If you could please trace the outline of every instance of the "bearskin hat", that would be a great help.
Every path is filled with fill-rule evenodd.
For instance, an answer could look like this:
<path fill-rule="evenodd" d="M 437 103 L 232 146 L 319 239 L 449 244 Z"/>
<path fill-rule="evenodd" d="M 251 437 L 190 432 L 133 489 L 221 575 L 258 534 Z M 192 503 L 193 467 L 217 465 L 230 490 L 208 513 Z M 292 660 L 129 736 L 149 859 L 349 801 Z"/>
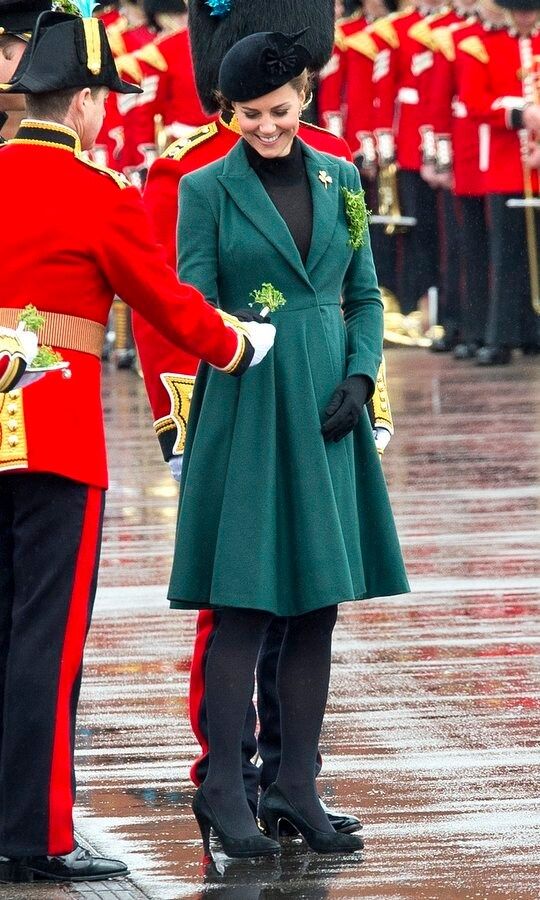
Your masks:
<path fill-rule="evenodd" d="M 239 40 L 255 32 L 279 31 L 290 34 L 299 32 L 305 28 L 309 29 L 301 40 L 312 57 L 314 71 L 322 68 L 331 56 L 334 36 L 334 0 L 226 0 L 218 5 L 217 0 L 190 0 L 188 7 L 190 35 L 197 89 L 203 106 L 208 113 L 215 113 L 219 107 L 214 94 L 217 89 L 220 66 L 227 51 Z"/>

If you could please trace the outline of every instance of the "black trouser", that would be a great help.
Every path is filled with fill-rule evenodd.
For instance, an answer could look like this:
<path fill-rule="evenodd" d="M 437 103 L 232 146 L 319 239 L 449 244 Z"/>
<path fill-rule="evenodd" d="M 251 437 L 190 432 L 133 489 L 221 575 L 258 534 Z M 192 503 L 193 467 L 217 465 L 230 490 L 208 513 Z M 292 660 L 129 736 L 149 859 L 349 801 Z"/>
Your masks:
<path fill-rule="evenodd" d="M 95 594 L 104 504 L 104 491 L 51 474 L 25 473 L 5 473 L 0 476 L 0 812 L 0 854 L 12 857 L 69 853 L 74 847 L 72 815 L 75 787 L 73 763 L 76 713 L 80 686 L 83 652 Z"/>
<path fill-rule="evenodd" d="M 248 799 L 252 808 L 256 811 L 259 786 L 264 790 L 276 780 L 281 757 L 281 738 L 279 700 L 277 690 L 277 671 L 279 658 L 287 624 L 287 618 L 275 617 L 268 629 L 259 656 L 257 671 L 257 711 L 252 703 L 248 711 L 242 739 L 242 751 L 244 782 Z M 208 769 L 206 703 L 204 697 L 198 706 L 196 728 L 197 735 L 205 742 L 204 751 L 192 769 L 192 777 L 197 784 L 202 784 Z M 207 636 L 202 659 L 203 670 L 219 620 L 219 611 L 214 616 L 214 628 Z M 259 768 L 253 761 L 258 750 L 262 764 Z M 256 738 L 257 712 L 260 725 L 259 733 Z M 322 764 L 319 756 L 316 774 L 318 774 Z"/>
<path fill-rule="evenodd" d="M 400 238 L 402 257 L 399 262 L 398 295 L 403 314 L 408 314 L 417 308 L 418 301 L 430 287 L 439 285 L 439 252 L 437 194 L 422 178 L 419 172 L 403 169 L 398 172 L 398 185 L 402 215 L 415 217 L 418 223 Z"/>
<path fill-rule="evenodd" d="M 463 294 L 461 338 L 467 344 L 484 343 L 489 301 L 490 255 L 487 221 L 486 198 L 482 196 L 461 196 L 455 198 L 459 226 L 460 252 L 463 263 L 464 289 Z"/>
<path fill-rule="evenodd" d="M 445 333 L 450 337 L 461 335 L 463 327 L 463 303 L 462 298 L 464 286 L 463 267 L 461 263 L 459 227 L 454 200 L 454 196 L 451 191 L 446 189 L 439 192 L 441 210 L 442 228 L 440 247 L 441 252 L 439 284 L 439 307 L 438 322 L 445 327 Z"/>
<path fill-rule="evenodd" d="M 493 278 L 486 333 L 486 343 L 491 346 L 505 346 L 513 348 L 525 345 L 540 345 L 539 323 L 540 317 L 535 314 L 532 305 L 525 217 L 523 209 L 510 209 L 505 205 L 510 196 L 522 198 L 522 195 L 492 194 L 488 197 L 490 232 L 490 256 L 493 274 Z M 537 210 L 535 216 L 537 238 L 540 237 L 540 217 Z M 538 260 L 538 238 L 536 244 L 536 255 Z"/>
<path fill-rule="evenodd" d="M 385 234 L 384 226 L 375 225 L 370 228 L 371 246 L 379 285 L 383 286 L 396 295 L 398 290 L 397 273 L 397 246 L 398 236 Z M 376 180 L 363 179 L 363 186 L 366 196 L 366 204 L 368 209 L 376 213 L 378 208 L 378 193 Z"/>

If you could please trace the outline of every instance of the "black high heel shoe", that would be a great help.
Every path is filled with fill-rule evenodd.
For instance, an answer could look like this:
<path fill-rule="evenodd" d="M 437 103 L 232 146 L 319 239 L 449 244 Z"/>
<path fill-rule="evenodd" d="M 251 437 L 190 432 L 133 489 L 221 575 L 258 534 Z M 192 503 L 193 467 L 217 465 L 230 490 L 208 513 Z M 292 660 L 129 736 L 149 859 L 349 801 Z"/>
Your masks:
<path fill-rule="evenodd" d="M 220 840 L 224 851 L 230 858 L 248 858 L 263 857 L 279 855 L 281 851 L 279 843 L 266 837 L 262 833 L 245 838 L 233 838 L 225 832 L 216 816 L 202 792 L 202 787 L 199 787 L 192 802 L 192 808 L 200 829 L 203 842 L 204 853 L 209 854 L 210 844 L 210 832 L 212 828 Z"/>
<path fill-rule="evenodd" d="M 260 815 L 268 826 L 270 836 L 276 840 L 279 840 L 279 830 L 281 821 L 286 821 L 296 828 L 311 849 L 319 854 L 330 853 L 348 853 L 360 850 L 364 847 L 363 839 L 356 835 L 337 833 L 339 832 L 329 833 L 314 829 L 288 800 L 274 782 L 266 791 L 261 799 L 259 807 Z"/>

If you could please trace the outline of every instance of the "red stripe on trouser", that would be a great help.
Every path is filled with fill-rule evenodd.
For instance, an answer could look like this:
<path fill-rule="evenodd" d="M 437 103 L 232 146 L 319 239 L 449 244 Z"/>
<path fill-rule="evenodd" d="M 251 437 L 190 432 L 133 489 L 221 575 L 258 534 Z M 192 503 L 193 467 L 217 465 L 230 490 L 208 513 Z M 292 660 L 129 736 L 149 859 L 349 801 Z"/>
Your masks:
<path fill-rule="evenodd" d="M 72 813 L 74 800 L 72 778 L 72 764 L 73 750 L 72 745 L 71 698 L 74 684 L 80 670 L 84 648 L 89 614 L 88 603 L 95 572 L 102 507 L 103 490 L 89 487 L 74 578 L 61 660 L 56 711 L 49 795 L 49 854 L 66 853 L 66 847 L 73 846 L 73 826 Z"/>
<path fill-rule="evenodd" d="M 200 781 L 197 774 L 197 768 L 200 760 L 204 758 L 208 752 L 207 736 L 202 732 L 200 725 L 200 713 L 205 694 L 205 666 L 208 641 L 215 627 L 214 618 L 214 612 L 210 610 L 201 610 L 198 615 L 196 636 L 190 673 L 189 704 L 190 723 L 194 734 L 201 747 L 202 753 L 195 761 L 190 770 L 190 777 L 194 784 L 199 785 Z"/>

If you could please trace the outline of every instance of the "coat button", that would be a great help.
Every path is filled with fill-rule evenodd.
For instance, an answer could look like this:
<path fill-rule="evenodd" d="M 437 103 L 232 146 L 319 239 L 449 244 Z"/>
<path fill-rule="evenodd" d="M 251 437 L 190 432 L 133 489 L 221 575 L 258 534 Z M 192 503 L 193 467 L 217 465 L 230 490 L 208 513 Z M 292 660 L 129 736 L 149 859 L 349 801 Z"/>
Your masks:
<path fill-rule="evenodd" d="M 9 415 L 13 415 L 17 412 L 18 408 L 17 404 L 13 403 L 9 403 L 7 407 L 7 411 Z"/>
<path fill-rule="evenodd" d="M 9 431 L 13 432 L 17 430 L 18 424 L 17 420 L 15 419 L 9 419 L 7 424 L 8 428 Z"/>
<path fill-rule="evenodd" d="M 13 400 L 17 400 L 18 398 L 18 392 L 16 391 L 10 391 L 8 394 L 8 399 Z"/>
<path fill-rule="evenodd" d="M 10 435 L 8 438 L 8 444 L 10 447 L 14 447 L 18 445 L 19 439 L 16 435 Z"/>

